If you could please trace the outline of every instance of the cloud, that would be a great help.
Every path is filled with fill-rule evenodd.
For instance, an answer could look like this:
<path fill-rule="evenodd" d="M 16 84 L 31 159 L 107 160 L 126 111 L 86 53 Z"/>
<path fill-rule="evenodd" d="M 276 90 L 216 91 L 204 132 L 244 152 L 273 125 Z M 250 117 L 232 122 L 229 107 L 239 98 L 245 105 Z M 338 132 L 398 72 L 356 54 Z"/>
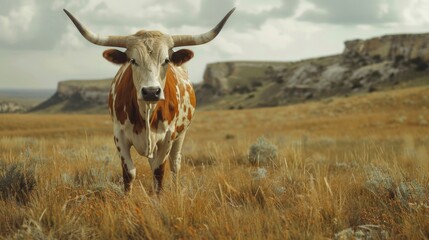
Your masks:
<path fill-rule="evenodd" d="M 403 18 L 406 24 L 411 25 L 420 25 L 429 24 L 429 1 L 425 0 L 409 0 L 411 1 L 407 1 L 407 5 L 403 6 L 404 11 L 403 12 Z"/>
<path fill-rule="evenodd" d="M 342 25 L 361 24 L 376 24 L 394 22 L 399 21 L 401 17 L 400 12 L 401 9 L 397 8 L 396 4 L 397 0 L 362 0 L 358 1 L 354 0 L 306 0 L 315 7 L 303 14 L 299 19 L 304 21 L 315 22 L 333 23 Z"/>
<path fill-rule="evenodd" d="M 246 32 L 238 31 L 235 29 L 228 29 L 222 33 L 219 40 L 213 44 L 217 49 L 216 51 L 222 52 L 221 56 L 225 58 L 247 60 L 266 60 L 277 61 L 299 59 L 304 55 L 310 57 L 320 54 L 321 51 L 313 51 L 319 47 L 309 43 L 318 36 L 322 35 L 328 26 L 316 26 L 310 23 L 297 21 L 293 19 L 270 19 L 258 28 L 252 29 Z M 221 40 L 230 44 L 236 44 L 239 51 L 225 51 L 221 42 Z M 332 49 L 324 49 L 325 54 L 332 53 Z M 339 45 L 337 49 L 342 48 Z"/>
<path fill-rule="evenodd" d="M 283 3 L 281 0 L 267 0 L 263 1 L 257 0 L 237 0 L 236 5 L 244 12 L 253 14 L 257 14 L 273 10 L 273 9 L 281 7 Z"/>
<path fill-rule="evenodd" d="M 256 2 L 255 0 L 242 0 L 237 2 L 237 6 L 238 10 L 236 14 L 236 20 L 232 19 L 230 23 L 232 27 L 245 31 L 251 29 L 255 29 L 259 28 L 270 19 L 282 19 L 289 18 L 293 16 L 297 10 L 300 4 L 300 0 L 267 0 L 262 2 L 265 4 L 261 4 L 261 1 Z"/>
<path fill-rule="evenodd" d="M 25 35 L 29 32 L 30 24 L 35 14 L 35 6 L 34 2 L 29 2 L 28 4 L 15 6 L 9 4 L 10 11 L 5 12 L 5 8 L 0 16 L 0 32 L 3 32 L 0 36 L 0 41 L 10 44 L 12 44 L 20 39 L 21 35 Z"/>
<path fill-rule="evenodd" d="M 70 35 L 70 22 L 61 9 L 66 8 L 93 31 L 100 34 L 114 34 L 124 35 L 133 34 L 136 29 L 153 29 L 160 27 L 169 34 L 197 34 L 201 32 L 188 33 L 171 31 L 185 26 L 194 27 L 199 27 L 205 31 L 209 30 L 217 24 L 227 12 L 235 6 L 238 6 L 238 10 L 230 19 L 227 26 L 231 28 L 236 28 L 244 31 L 260 27 L 270 18 L 284 18 L 292 15 L 298 6 L 299 0 L 267 0 L 262 5 L 260 1 L 252 0 L 220 0 L 216 1 L 208 0 L 185 0 L 181 1 L 171 0 L 130 0 L 125 3 L 120 1 L 110 0 L 83 0 L 79 1 L 47 0 L 42 1 L 30 0 L 9 1 L 3 5 L 0 11 L 0 48 L 7 49 L 11 48 L 24 50 L 29 49 L 51 49 L 58 45 L 63 46 L 65 37 Z"/>
<path fill-rule="evenodd" d="M 147 29 L 147 26 L 161 25 L 168 29 L 175 29 L 185 26 L 203 27 L 208 30 L 215 26 L 223 17 L 228 11 L 237 6 L 236 12 L 230 19 L 228 23 L 229 27 L 234 27 L 242 29 L 256 28 L 261 26 L 267 19 L 274 18 L 283 18 L 291 16 L 294 12 L 299 4 L 299 0 L 268 0 L 262 5 L 260 1 L 252 0 L 220 0 L 216 1 L 208 0 L 187 0 L 183 1 L 167 0 L 152 1 L 152 0 L 141 1 L 128 1 L 126 6 L 119 7 L 119 1 L 104 1 L 97 4 L 92 3 L 83 9 L 74 8 L 68 9 L 79 19 L 86 24 L 98 27 L 105 26 L 127 28 Z"/>
<path fill-rule="evenodd" d="M 58 3 L 54 0 L 35 1 L 33 0 L 20 0 L 16 1 L 9 1 L 4 7 L 2 3 L 2 11 L 0 15 L 0 32 L 3 32 L 0 36 L 0 48 L 7 49 L 27 50 L 30 49 L 49 49 L 53 48 L 65 32 L 67 23 L 65 18 L 62 16 L 62 12 Z"/>

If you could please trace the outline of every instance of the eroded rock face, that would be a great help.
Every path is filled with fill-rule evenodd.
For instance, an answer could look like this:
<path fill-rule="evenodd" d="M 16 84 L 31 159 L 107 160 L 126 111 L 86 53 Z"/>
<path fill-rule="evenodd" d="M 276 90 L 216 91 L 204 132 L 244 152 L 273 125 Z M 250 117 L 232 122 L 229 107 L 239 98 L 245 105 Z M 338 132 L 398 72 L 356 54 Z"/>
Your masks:
<path fill-rule="evenodd" d="M 350 73 L 350 69 L 347 67 L 339 63 L 335 63 L 325 68 L 320 75 L 320 79 L 317 84 L 317 88 L 322 90 L 328 88 L 333 84 L 338 84 L 342 82 L 347 78 Z"/>
<path fill-rule="evenodd" d="M 368 39 L 369 40 L 358 40 L 346 41 L 343 55 L 355 55 L 368 56 L 378 58 L 381 60 L 395 61 L 399 60 L 410 61 L 414 59 L 420 59 L 424 62 L 429 62 L 429 34 L 401 34 L 399 35 L 390 35 Z"/>
<path fill-rule="evenodd" d="M 219 92 L 229 91 L 228 90 L 229 85 L 228 82 L 228 77 L 230 76 L 233 71 L 234 67 L 234 63 L 222 62 L 224 63 L 216 63 L 208 64 L 204 73 L 203 79 L 203 83 L 211 86 Z"/>
<path fill-rule="evenodd" d="M 42 111 L 47 110 L 53 106 L 58 105 L 62 105 L 57 111 L 64 112 L 78 112 L 84 110 L 90 111 L 95 108 L 106 108 L 107 113 L 107 102 L 111 81 L 112 80 L 87 80 L 78 81 L 72 80 L 74 81 L 63 81 L 58 83 L 57 92 L 47 100 L 30 110 L 31 111 Z"/>
<path fill-rule="evenodd" d="M 423 73 L 429 71 L 429 34 L 403 34 L 378 37 L 365 40 L 354 40 L 345 42 L 345 48 L 342 54 L 326 57 L 295 62 L 276 63 L 258 62 L 244 64 L 240 62 L 219 63 L 207 65 L 206 71 L 203 82 L 196 90 L 200 105 L 221 103 L 219 108 L 233 108 L 237 106 L 244 108 L 281 105 L 334 96 L 340 96 L 358 92 L 371 92 L 385 87 L 392 86 L 407 80 L 401 76 L 417 73 Z M 231 102 L 228 107 L 227 101 Z"/>
<path fill-rule="evenodd" d="M 98 86 L 93 86 L 96 84 L 88 84 L 83 81 L 64 81 L 58 83 L 57 92 L 58 97 L 65 99 L 73 97 L 80 97 L 83 101 L 87 101 L 96 104 L 102 104 L 106 103 L 108 96 L 110 85 L 110 81 L 99 80 Z"/>
<path fill-rule="evenodd" d="M 312 63 L 308 63 L 301 66 L 296 69 L 291 75 L 287 76 L 282 76 L 285 81 L 287 85 L 294 85 L 292 86 L 299 85 L 297 86 L 304 85 L 311 85 L 319 81 L 318 78 L 320 74 L 321 68 L 321 67 L 316 65 Z"/>

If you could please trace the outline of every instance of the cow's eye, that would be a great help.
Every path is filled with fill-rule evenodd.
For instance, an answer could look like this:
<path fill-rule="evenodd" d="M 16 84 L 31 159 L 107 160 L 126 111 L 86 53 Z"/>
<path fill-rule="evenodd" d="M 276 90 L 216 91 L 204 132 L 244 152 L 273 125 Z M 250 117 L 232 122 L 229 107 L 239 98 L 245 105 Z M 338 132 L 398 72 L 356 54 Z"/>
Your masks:
<path fill-rule="evenodd" d="M 170 63 L 170 60 L 167 58 L 166 58 L 163 64 L 164 65 L 166 65 Z"/>
<path fill-rule="evenodd" d="M 138 65 L 135 59 L 131 58 L 133 59 L 130 59 L 130 63 L 136 66 L 138 66 Z"/>

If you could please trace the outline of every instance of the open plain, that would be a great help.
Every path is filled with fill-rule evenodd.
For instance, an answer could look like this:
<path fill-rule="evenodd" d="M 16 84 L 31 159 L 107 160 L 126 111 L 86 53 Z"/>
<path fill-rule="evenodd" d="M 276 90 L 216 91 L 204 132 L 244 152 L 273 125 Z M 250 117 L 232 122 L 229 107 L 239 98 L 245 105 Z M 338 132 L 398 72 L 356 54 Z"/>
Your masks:
<path fill-rule="evenodd" d="M 106 115 L 16 114 L 0 115 L 0 238 L 9 239 L 320 239 L 370 237 L 374 239 L 429 239 L 429 87 L 425 86 L 355 96 L 346 98 L 335 98 L 283 107 L 243 110 L 197 111 L 184 145 L 181 172 L 177 188 L 171 182 L 171 175 L 167 173 L 164 190 L 158 197 L 152 189 L 152 175 L 147 160 L 132 151 L 138 171 L 131 196 L 124 196 L 120 163 L 113 143 L 112 124 L 106 108 Z"/>

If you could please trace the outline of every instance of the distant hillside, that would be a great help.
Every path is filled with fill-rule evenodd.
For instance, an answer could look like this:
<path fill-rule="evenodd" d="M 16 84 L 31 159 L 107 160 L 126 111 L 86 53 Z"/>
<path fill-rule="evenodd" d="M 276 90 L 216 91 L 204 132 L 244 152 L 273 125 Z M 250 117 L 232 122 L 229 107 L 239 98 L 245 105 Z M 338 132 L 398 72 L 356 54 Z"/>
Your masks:
<path fill-rule="evenodd" d="M 56 91 L 53 89 L 0 89 L 0 113 L 13 113 L 26 112 L 27 110 L 36 106 L 45 100 Z"/>
<path fill-rule="evenodd" d="M 107 103 L 109 88 L 110 90 L 111 79 L 107 79 L 103 80 L 75 80 L 63 81 L 58 83 L 57 91 L 50 98 L 29 111 L 34 112 L 39 111 L 47 113 L 65 112 L 72 113 L 78 112 L 81 113 L 107 113 Z"/>
<path fill-rule="evenodd" d="M 198 107 L 205 109 L 237 109 L 285 105 L 307 101 L 312 101 L 335 96 L 345 96 L 395 88 L 429 84 L 429 34 L 402 34 L 378 37 L 366 40 L 358 40 L 346 41 L 343 53 L 336 55 L 293 62 L 259 62 L 241 61 L 212 63 L 207 65 L 202 82 L 195 85 Z M 70 112 L 103 113 L 107 112 L 107 98 L 111 80 L 95 80 L 93 81 L 68 81 L 60 82 L 56 93 L 48 100 L 36 107 L 31 111 L 56 112 Z"/>
<path fill-rule="evenodd" d="M 428 69 L 429 57 L 429 34 L 407 34 L 403 35 L 391 35 L 364 40 L 345 41 L 345 48 L 342 54 L 294 62 L 279 63 L 241 62 L 225 62 L 209 64 L 205 71 L 203 83 L 196 85 L 197 98 L 199 106 L 206 109 L 225 109 L 261 107 L 283 105 L 335 96 L 343 96 L 365 92 L 371 92 L 396 87 L 429 84 L 429 73 Z"/>

